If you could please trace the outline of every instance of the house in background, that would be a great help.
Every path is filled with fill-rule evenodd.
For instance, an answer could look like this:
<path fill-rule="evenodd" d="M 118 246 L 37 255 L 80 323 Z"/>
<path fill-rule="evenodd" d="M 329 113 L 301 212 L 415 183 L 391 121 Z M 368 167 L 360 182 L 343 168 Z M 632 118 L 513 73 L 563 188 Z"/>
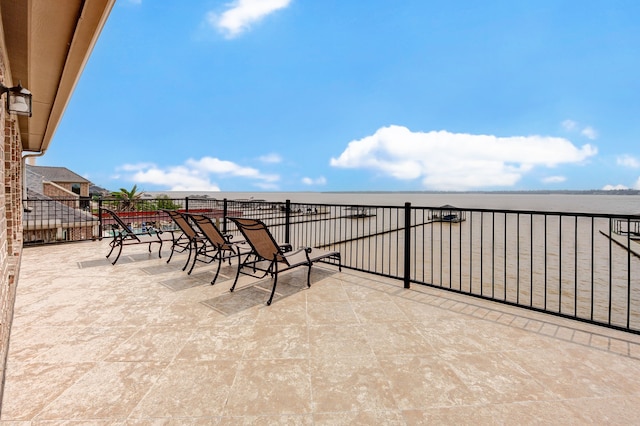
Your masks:
<path fill-rule="evenodd" d="M 33 175 L 42 177 L 42 191 L 38 191 L 44 195 L 55 198 L 58 197 L 71 197 L 75 196 L 88 198 L 90 195 L 89 191 L 91 182 L 70 170 L 65 167 L 35 166 L 27 164 L 25 169 Z M 29 180 L 26 188 L 31 188 Z"/>
<path fill-rule="evenodd" d="M 43 167 L 26 165 L 25 174 L 25 184 L 27 188 L 27 196 L 24 201 L 23 224 L 23 240 L 25 244 L 44 243 L 93 239 L 99 237 L 99 219 L 92 214 L 89 194 L 90 182 L 65 167 Z"/>
<path fill-rule="evenodd" d="M 89 189 L 89 195 L 91 198 L 98 197 L 108 197 L 112 196 L 112 192 L 106 189 L 101 187 L 94 184 L 90 184 Z"/>

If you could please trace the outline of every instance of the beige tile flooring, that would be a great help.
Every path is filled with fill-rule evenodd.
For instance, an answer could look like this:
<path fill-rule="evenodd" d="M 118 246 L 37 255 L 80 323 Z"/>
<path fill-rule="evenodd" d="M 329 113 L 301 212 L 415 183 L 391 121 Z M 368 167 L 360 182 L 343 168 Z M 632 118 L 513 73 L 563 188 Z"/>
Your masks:
<path fill-rule="evenodd" d="M 235 293 L 228 293 L 234 268 L 226 265 L 216 286 L 209 286 L 214 267 L 199 264 L 190 277 L 180 269 L 186 257 L 179 255 L 168 264 L 164 260 L 138 246 L 129 246 L 115 267 L 106 261 L 105 241 L 29 248 L 24 250 L 7 370 L 4 399 L 0 419 L 5 424 L 179 425 L 184 424 L 284 424 L 293 425 L 392 424 L 640 424 L 640 336 L 619 332 L 419 286 L 403 290 L 401 282 L 322 265 L 313 268 L 311 289 L 304 285 L 305 271 L 300 269 L 283 274 L 273 305 L 265 306 L 271 282 L 243 277 Z"/>

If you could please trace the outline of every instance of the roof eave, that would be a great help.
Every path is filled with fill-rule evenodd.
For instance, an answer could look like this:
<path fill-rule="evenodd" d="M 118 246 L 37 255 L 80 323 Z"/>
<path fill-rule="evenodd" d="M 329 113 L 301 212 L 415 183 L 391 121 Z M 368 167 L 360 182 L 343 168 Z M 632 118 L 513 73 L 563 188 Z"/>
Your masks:
<path fill-rule="evenodd" d="M 116 0 L 67 0 L 63 1 L 37 0 L 0 0 L 7 53 L 10 64 L 12 85 L 19 81 L 33 93 L 33 117 L 18 116 L 23 150 L 31 152 L 42 152 L 46 151 L 54 135 L 83 70 Z"/>

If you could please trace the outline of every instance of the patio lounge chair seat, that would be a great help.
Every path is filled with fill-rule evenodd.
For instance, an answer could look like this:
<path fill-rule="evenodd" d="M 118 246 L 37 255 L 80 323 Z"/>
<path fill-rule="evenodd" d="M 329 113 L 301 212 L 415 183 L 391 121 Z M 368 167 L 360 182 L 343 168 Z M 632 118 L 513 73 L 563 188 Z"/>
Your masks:
<path fill-rule="evenodd" d="M 162 231 L 151 228 L 147 228 L 143 231 L 137 232 L 130 227 L 116 212 L 110 209 L 102 207 L 102 210 L 110 215 L 116 223 L 113 227 L 113 239 L 109 244 L 111 248 L 106 257 L 109 258 L 117 246 L 118 252 L 116 257 L 112 262 L 113 266 L 117 262 L 122 252 L 123 246 L 127 245 L 148 244 L 149 253 L 151 250 L 151 245 L 155 243 L 159 244 L 158 254 L 161 259 L 161 253 L 163 241 L 161 237 Z"/>
<path fill-rule="evenodd" d="M 249 255 L 242 262 L 238 253 L 239 263 L 235 279 L 230 291 L 233 292 L 241 273 L 261 279 L 267 275 L 271 275 L 274 281 L 270 296 L 266 304 L 271 305 L 275 292 L 279 273 L 301 266 L 307 266 L 307 287 L 310 287 L 311 264 L 321 260 L 330 260 L 337 261 L 341 272 L 341 257 L 340 252 L 307 247 L 303 247 L 296 250 L 286 252 L 278 245 L 265 224 L 258 219 L 242 218 L 230 218 L 236 225 L 252 249 Z"/>
<path fill-rule="evenodd" d="M 186 213 L 183 215 L 191 221 L 195 226 L 200 237 L 194 240 L 194 256 L 190 272 L 192 271 L 197 261 L 208 263 L 218 260 L 218 265 L 215 275 L 211 282 L 212 286 L 215 282 L 219 274 L 221 265 L 223 260 L 228 260 L 231 265 L 231 259 L 239 255 L 242 245 L 249 247 L 245 241 L 232 242 L 233 235 L 224 235 L 210 218 L 202 214 L 194 214 Z"/>

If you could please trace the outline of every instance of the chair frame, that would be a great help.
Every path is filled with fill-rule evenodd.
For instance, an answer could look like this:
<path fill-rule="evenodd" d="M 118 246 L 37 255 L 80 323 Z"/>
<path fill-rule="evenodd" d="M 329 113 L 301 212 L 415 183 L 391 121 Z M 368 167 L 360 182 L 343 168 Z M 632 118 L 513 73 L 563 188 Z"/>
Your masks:
<path fill-rule="evenodd" d="M 268 228 L 261 220 L 249 218 L 229 218 L 237 227 L 251 247 L 251 251 L 242 262 L 238 253 L 238 268 L 235 279 L 230 291 L 233 292 L 241 273 L 260 279 L 270 274 L 274 281 L 270 296 L 266 304 L 271 305 L 275 293 L 279 273 L 301 266 L 307 266 L 307 287 L 311 287 L 310 278 L 312 264 L 320 260 L 331 259 L 338 262 L 339 271 L 341 271 L 341 256 L 339 252 L 307 247 L 303 247 L 292 251 L 286 251 L 276 242 Z M 244 268 L 249 268 L 250 272 L 243 271 Z"/>
<path fill-rule="evenodd" d="M 194 256 L 190 272 L 194 267 L 197 260 L 206 263 L 210 263 L 217 260 L 218 264 L 215 275 L 210 284 L 214 285 L 219 275 L 221 265 L 223 260 L 229 260 L 230 265 L 233 258 L 238 256 L 240 252 L 240 246 L 245 241 L 232 242 L 233 235 L 229 234 L 223 234 L 210 217 L 202 214 L 184 213 L 184 215 L 196 227 L 198 234 L 203 238 L 198 238 L 194 243 Z"/>
<path fill-rule="evenodd" d="M 187 260 L 182 268 L 183 272 L 188 266 L 192 258 L 192 254 L 197 247 L 197 241 L 203 241 L 204 239 L 192 225 L 184 213 L 177 210 L 161 209 L 161 211 L 168 215 L 181 232 L 176 239 L 176 231 L 171 231 L 172 239 L 171 253 L 166 263 L 170 262 L 175 251 L 181 253 L 189 249 Z M 193 264 L 191 268 L 188 272 L 189 275 L 193 269 Z"/>
<path fill-rule="evenodd" d="M 115 220 L 116 224 L 112 224 L 112 228 L 113 238 L 109 244 L 111 248 L 106 256 L 108 259 L 118 246 L 118 253 L 115 259 L 111 262 L 114 266 L 122 254 L 123 246 L 127 245 L 148 244 L 148 249 L 151 253 L 151 246 L 155 243 L 159 244 L 158 256 L 161 258 L 161 254 L 163 241 L 160 235 L 163 231 L 148 227 L 146 231 L 134 232 L 115 211 L 101 206 L 102 211 L 106 212 Z"/>

